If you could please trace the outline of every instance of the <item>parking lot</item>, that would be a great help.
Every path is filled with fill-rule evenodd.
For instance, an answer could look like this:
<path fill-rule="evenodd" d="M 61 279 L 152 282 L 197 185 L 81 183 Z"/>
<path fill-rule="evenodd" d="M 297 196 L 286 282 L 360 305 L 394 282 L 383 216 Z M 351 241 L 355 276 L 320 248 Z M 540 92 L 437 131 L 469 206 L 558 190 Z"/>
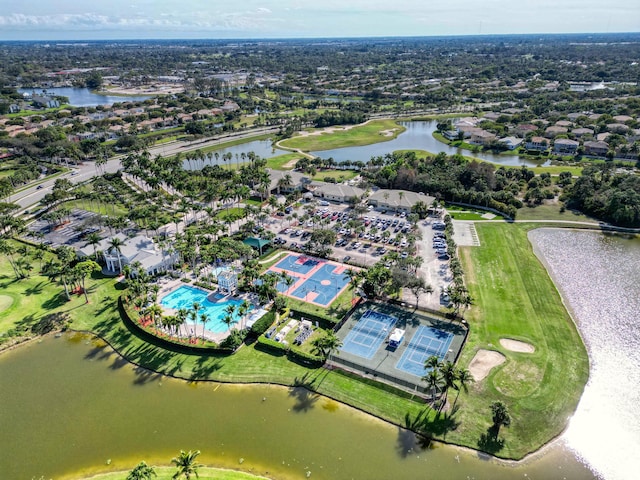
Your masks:
<path fill-rule="evenodd" d="M 283 216 L 274 215 L 266 227 L 276 234 L 276 243 L 286 248 L 300 248 L 305 244 L 314 228 L 334 229 L 337 233 L 338 241 L 332 247 L 332 259 L 359 266 L 370 266 L 378 262 L 387 252 L 396 251 L 401 259 L 411 255 L 421 255 L 424 261 L 418 270 L 420 276 L 433 287 L 434 293 L 430 295 L 422 294 L 419 306 L 437 310 L 449 303 L 440 294 L 448 286 L 452 279 L 448 263 L 448 257 L 445 253 L 444 234 L 443 230 L 434 230 L 433 224 L 440 222 L 440 217 L 431 217 L 418 223 L 417 227 L 420 231 L 416 236 L 415 249 L 411 249 L 405 236 L 412 234 L 411 227 L 404 214 L 397 215 L 370 210 L 357 219 L 348 205 L 333 203 L 329 205 L 314 205 L 314 211 L 310 218 L 304 222 L 297 220 L 305 217 L 306 210 L 302 207 L 298 208 Z M 408 288 L 403 291 L 403 300 L 410 304 L 415 304 L 415 297 Z"/>
<path fill-rule="evenodd" d="M 70 212 L 67 223 L 64 223 L 57 227 L 52 227 L 49 221 L 41 220 L 37 220 L 28 226 L 28 230 L 31 237 L 36 236 L 40 237 L 45 244 L 53 248 L 63 245 L 75 247 L 84 247 L 86 243 L 83 238 L 90 232 L 101 232 L 100 227 L 96 225 L 96 213 L 75 209 Z"/>

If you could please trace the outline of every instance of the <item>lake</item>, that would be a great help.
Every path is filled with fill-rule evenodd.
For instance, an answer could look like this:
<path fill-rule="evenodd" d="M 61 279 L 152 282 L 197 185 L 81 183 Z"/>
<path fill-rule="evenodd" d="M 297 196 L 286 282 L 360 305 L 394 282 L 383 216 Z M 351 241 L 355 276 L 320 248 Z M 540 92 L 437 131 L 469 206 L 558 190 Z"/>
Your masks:
<path fill-rule="evenodd" d="M 368 162 L 373 156 L 382 156 L 397 150 L 407 150 L 414 149 L 425 150 L 432 153 L 444 152 L 448 155 L 460 154 L 475 157 L 496 164 L 508 166 L 518 166 L 525 165 L 530 167 L 546 165 L 547 160 L 535 161 L 523 158 L 516 155 L 495 155 L 483 152 L 474 153 L 470 151 L 456 148 L 438 141 L 432 135 L 437 126 L 437 121 L 399 122 L 407 129 L 393 140 L 368 145 L 310 152 L 314 156 L 326 159 L 331 157 L 339 163 L 347 160 Z"/>
<path fill-rule="evenodd" d="M 148 95 L 126 96 L 119 96 L 101 95 L 93 93 L 87 88 L 59 87 L 54 88 L 49 88 L 45 90 L 47 96 L 64 96 L 69 98 L 70 105 L 77 107 L 92 107 L 100 105 L 110 105 L 118 103 L 143 101 L 153 97 Z M 42 94 L 43 90 L 42 88 L 31 89 L 19 88 L 18 93 Z"/>
<path fill-rule="evenodd" d="M 637 412 L 640 365 L 640 334 L 636 324 L 640 307 L 640 241 L 581 231 L 542 229 L 529 234 L 539 253 L 543 256 L 579 326 L 591 357 L 591 377 L 567 431 L 556 441 L 525 462 L 514 465 L 492 460 L 475 452 L 441 445 L 424 450 L 413 434 L 305 390 L 265 386 L 239 386 L 210 383 L 189 383 L 156 375 L 133 367 L 92 337 L 79 334 L 51 337 L 0 355 L 0 470 L 5 478 L 73 478 L 73 474 L 130 468 L 140 460 L 164 465 L 182 449 L 201 449 L 204 463 L 248 470 L 281 479 L 307 478 L 332 479 L 551 479 L 578 480 L 600 478 L 619 480 L 634 478 L 640 467 L 637 454 L 640 449 L 640 421 Z"/>
<path fill-rule="evenodd" d="M 590 377 L 576 411 L 563 438 L 567 445 L 578 457 L 583 458 L 604 478 L 611 480 L 624 480 L 637 477 L 640 470 L 640 417 L 636 409 L 640 402 L 640 329 L 638 325 L 640 306 L 640 239 L 625 239 L 619 236 L 590 232 L 561 229 L 537 229 L 528 235 L 548 264 L 548 268 L 572 313 L 587 347 L 590 359 Z"/>

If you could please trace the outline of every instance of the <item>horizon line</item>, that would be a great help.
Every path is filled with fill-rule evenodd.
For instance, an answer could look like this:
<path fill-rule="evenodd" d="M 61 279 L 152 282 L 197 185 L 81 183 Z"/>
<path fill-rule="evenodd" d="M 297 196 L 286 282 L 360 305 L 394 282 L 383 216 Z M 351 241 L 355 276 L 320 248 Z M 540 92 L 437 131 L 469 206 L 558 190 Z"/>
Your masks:
<path fill-rule="evenodd" d="M 357 40 L 410 39 L 456 38 L 493 37 L 560 36 L 581 36 L 600 35 L 604 36 L 627 35 L 640 35 L 640 31 L 630 31 L 604 32 L 593 31 L 589 32 L 564 32 L 542 33 L 533 32 L 527 33 L 481 33 L 459 34 L 417 35 L 379 35 L 357 36 L 332 36 L 270 37 L 176 37 L 169 38 L 155 37 L 129 38 L 78 38 L 74 39 L 64 38 L 38 39 L 0 39 L 0 43 L 36 42 L 40 43 L 53 42 L 78 43 L 111 41 L 116 42 L 123 41 L 127 42 L 146 41 L 262 41 L 323 40 Z"/>

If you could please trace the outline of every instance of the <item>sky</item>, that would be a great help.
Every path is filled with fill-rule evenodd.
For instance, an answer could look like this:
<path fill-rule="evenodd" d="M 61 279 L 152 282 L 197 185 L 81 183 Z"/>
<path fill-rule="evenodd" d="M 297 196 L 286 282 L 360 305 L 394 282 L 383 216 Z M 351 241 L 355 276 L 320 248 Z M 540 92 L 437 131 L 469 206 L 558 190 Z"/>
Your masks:
<path fill-rule="evenodd" d="M 462 35 L 527 33 L 640 32 L 640 0 L 452 0 L 436 2 L 425 0 L 136 0 L 81 1 L 77 0 L 0 0 L 0 40 L 71 40 L 116 39 L 205 38 L 286 38 Z"/>

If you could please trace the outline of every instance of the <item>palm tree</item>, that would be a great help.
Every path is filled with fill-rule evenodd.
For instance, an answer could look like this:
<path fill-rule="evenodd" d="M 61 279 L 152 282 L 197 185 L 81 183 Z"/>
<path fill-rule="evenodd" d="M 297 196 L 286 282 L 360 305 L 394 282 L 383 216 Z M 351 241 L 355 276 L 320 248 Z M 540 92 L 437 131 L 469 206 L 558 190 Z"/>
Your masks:
<path fill-rule="evenodd" d="M 455 400 L 453 405 L 454 407 L 458 399 L 461 390 L 464 390 L 466 394 L 468 391 L 468 385 L 474 382 L 475 380 L 468 369 L 464 368 L 458 368 L 456 374 L 456 379 L 458 383 L 456 388 L 457 392 Z"/>
<path fill-rule="evenodd" d="M 74 267 L 74 271 L 81 280 L 81 285 L 85 298 L 85 303 L 89 303 L 87 292 L 85 285 L 85 280 L 87 276 L 94 272 L 97 272 L 101 270 L 100 266 L 95 262 L 91 260 L 85 260 L 87 261 L 80 262 Z"/>
<path fill-rule="evenodd" d="M 444 384 L 444 401 L 442 405 L 446 403 L 447 394 L 449 388 L 457 389 L 456 381 L 457 379 L 457 369 L 452 362 L 448 362 L 440 364 L 439 368 Z"/>
<path fill-rule="evenodd" d="M 199 450 L 186 452 L 181 450 L 179 455 L 170 461 L 178 468 L 172 478 L 175 479 L 183 478 L 189 480 L 193 474 L 198 478 L 198 469 L 202 466 L 196 463 L 196 457 L 201 453 Z"/>
<path fill-rule="evenodd" d="M 231 331 L 231 326 L 237 321 L 229 314 L 227 315 L 226 315 L 220 320 L 226 325 L 227 325 L 229 332 Z"/>
<path fill-rule="evenodd" d="M 311 342 L 312 348 L 312 353 L 321 356 L 325 358 L 329 357 L 334 351 L 338 349 L 342 346 L 342 342 L 335 334 L 331 329 L 322 336 L 316 338 Z"/>
<path fill-rule="evenodd" d="M 511 422 L 511 418 L 507 408 L 505 404 L 501 401 L 497 401 L 492 403 L 490 407 L 492 412 L 492 419 L 493 423 L 492 428 L 495 437 L 497 438 L 501 426 L 508 427 Z"/>
<path fill-rule="evenodd" d="M 145 313 L 150 315 L 155 327 L 156 333 L 157 335 L 158 329 L 158 322 L 159 318 L 161 318 L 163 310 L 162 309 L 158 304 L 152 303 L 145 311 Z"/>
<path fill-rule="evenodd" d="M 158 477 L 153 467 L 147 466 L 146 462 L 142 461 L 130 472 L 126 478 L 126 480 L 151 480 L 152 477 Z"/>
<path fill-rule="evenodd" d="M 433 402 L 435 398 L 435 394 L 442 385 L 442 377 L 437 369 L 432 369 L 421 379 L 427 383 L 427 387 L 431 389 L 431 401 Z"/>
<path fill-rule="evenodd" d="M 248 300 L 243 300 L 243 302 L 239 305 L 238 310 L 238 314 L 240 315 L 241 319 L 241 324 L 240 329 L 244 328 L 245 319 L 246 315 L 249 311 L 250 305 L 247 301 Z"/>
<path fill-rule="evenodd" d="M 203 333 L 202 337 L 203 339 L 203 343 L 205 340 L 205 329 L 207 321 L 210 319 L 209 315 L 208 315 L 205 313 L 201 313 L 200 316 L 200 320 L 203 324 Z"/>
<path fill-rule="evenodd" d="M 121 253 L 121 247 L 124 246 L 124 242 L 119 238 L 118 237 L 114 237 L 109 240 L 109 244 L 111 248 L 115 250 L 117 254 L 119 268 L 119 272 L 123 271 L 122 270 Z"/>

